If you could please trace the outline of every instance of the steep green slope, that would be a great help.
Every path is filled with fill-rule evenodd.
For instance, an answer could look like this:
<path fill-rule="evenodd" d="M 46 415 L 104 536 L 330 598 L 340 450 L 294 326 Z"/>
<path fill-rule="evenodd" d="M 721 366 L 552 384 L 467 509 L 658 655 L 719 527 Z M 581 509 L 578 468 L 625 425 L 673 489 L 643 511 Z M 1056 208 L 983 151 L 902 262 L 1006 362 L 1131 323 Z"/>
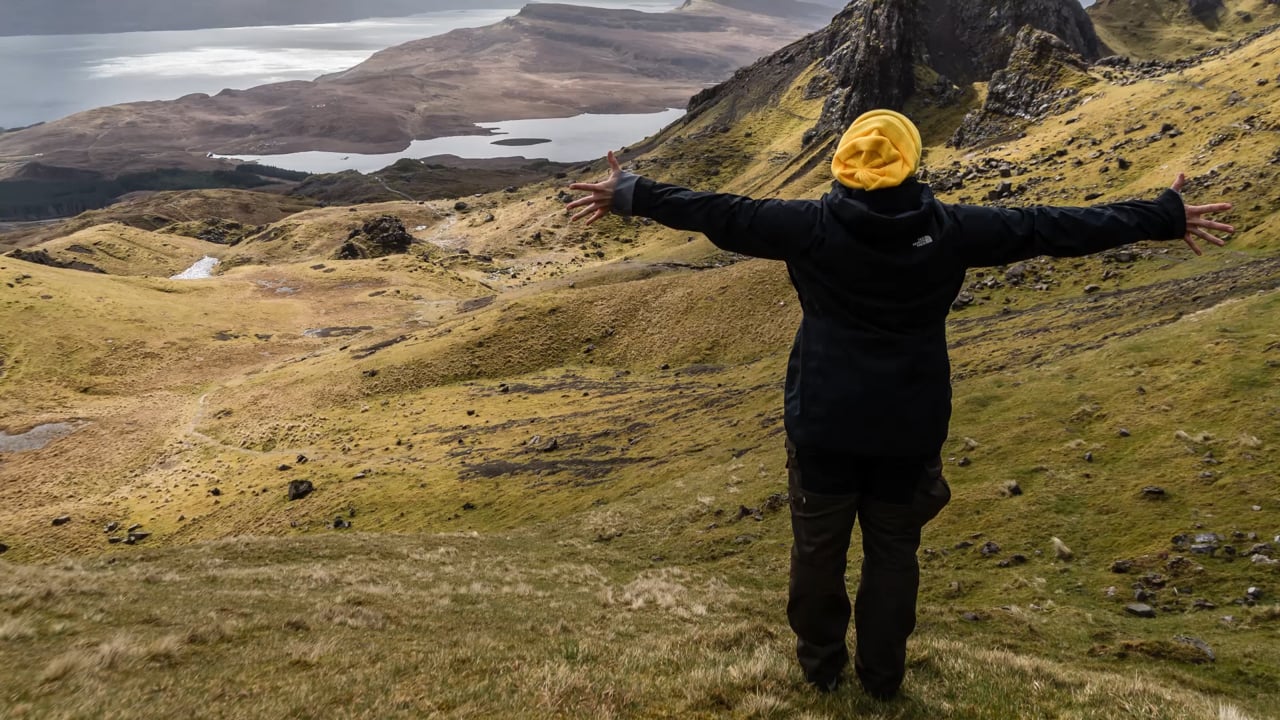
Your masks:
<path fill-rule="evenodd" d="M 546 183 L 449 203 L 314 209 L 277 222 L 274 235 L 230 249 L 240 267 L 196 286 L 0 262 L 0 280 L 17 281 L 0 302 L 0 411 L 10 432 L 62 420 L 79 429 L 42 450 L 4 455 L 0 502 L 10 510 L 0 567 L 0 658 L 16 670 L 0 687 L 7 704 L 26 716 L 96 717 L 143 702 L 158 716 L 198 705 L 219 716 L 493 717 L 1269 718 L 1280 703 L 1280 646 L 1274 643 L 1280 524 L 1280 331 L 1280 196 L 1275 196 L 1278 88 L 1255 81 L 1280 41 L 1274 32 L 1172 71 L 1107 66 L 1084 69 L 1075 105 L 1023 122 L 1025 134 L 966 149 L 944 145 L 965 115 L 990 95 L 980 82 L 940 106 L 925 92 L 907 106 L 928 135 L 928 172 L 948 200 L 1075 203 L 1151 195 L 1185 168 L 1194 199 L 1232 198 L 1239 238 L 1198 260 L 1181 244 L 1143 244 L 1099 257 L 974 271 L 950 324 L 956 412 L 944 459 L 955 502 L 924 534 L 922 613 L 904 700 L 880 705 L 853 689 L 818 697 L 800 682 L 783 616 L 789 534 L 782 463 L 781 380 L 799 309 L 781 265 L 730 256 L 687 234 L 613 218 L 590 228 L 568 226 L 558 185 Z M 800 198 L 824 191 L 827 153 L 810 132 L 824 117 L 824 66 L 792 52 L 761 65 L 779 85 L 738 80 L 704 96 L 687 119 L 626 154 L 638 171 L 698 187 Z M 402 217 L 419 240 L 410 254 L 380 260 L 332 261 L 351 228 L 379 213 Z M 134 546 L 107 544 L 135 522 L 154 534 Z M 1157 614 L 1146 620 L 1124 612 L 1139 593 Z M 312 481 L 307 498 L 289 501 L 288 483 Z"/>
<path fill-rule="evenodd" d="M 1239 39 L 1280 21 L 1280 7 L 1268 0 L 1111 0 L 1100 0 L 1087 8 L 1102 40 L 1116 53 L 1144 60 L 1160 59 L 1171 60 L 1190 56 Z"/>

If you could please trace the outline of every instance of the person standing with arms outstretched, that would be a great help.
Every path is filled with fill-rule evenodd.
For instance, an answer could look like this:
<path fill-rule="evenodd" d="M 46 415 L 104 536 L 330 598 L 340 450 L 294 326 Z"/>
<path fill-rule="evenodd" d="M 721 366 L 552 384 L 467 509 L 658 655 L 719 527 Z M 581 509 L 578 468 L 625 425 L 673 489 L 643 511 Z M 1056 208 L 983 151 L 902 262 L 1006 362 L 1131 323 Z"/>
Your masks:
<path fill-rule="evenodd" d="M 1125 202 L 1086 208 L 1062 207 L 1004 208 L 946 204 L 915 178 L 923 151 L 920 133 L 908 117 L 885 109 L 859 116 L 840 141 L 831 167 L 835 180 L 831 191 L 819 200 L 759 200 L 727 194 L 696 192 L 624 172 L 612 152 L 608 158 L 611 174 L 605 182 L 570 186 L 589 195 L 568 204 L 576 220 L 594 222 L 611 213 L 646 217 L 678 230 L 701 232 L 722 249 L 754 257 L 785 261 L 804 313 L 789 360 L 785 394 L 785 416 L 793 540 L 787 615 L 797 638 L 797 657 L 807 680 L 822 691 L 836 690 L 849 659 L 846 639 L 851 613 L 856 631 L 855 670 L 866 692 L 881 700 L 895 696 L 904 678 L 907 640 L 915 627 L 919 572 L 917 557 L 922 528 L 950 501 L 950 490 L 942 474 L 941 452 L 952 411 L 945 320 L 970 268 L 1005 265 L 1037 256 L 1079 257 L 1143 240 L 1184 240 L 1198 256 L 1201 242 L 1224 245 L 1215 234 L 1235 231 L 1207 216 L 1232 209 L 1230 204 L 1185 205 L 1181 196 L 1185 175 L 1155 200 Z M 851 605 L 844 579 L 854 520 L 861 523 L 864 560 L 855 602 Z"/>

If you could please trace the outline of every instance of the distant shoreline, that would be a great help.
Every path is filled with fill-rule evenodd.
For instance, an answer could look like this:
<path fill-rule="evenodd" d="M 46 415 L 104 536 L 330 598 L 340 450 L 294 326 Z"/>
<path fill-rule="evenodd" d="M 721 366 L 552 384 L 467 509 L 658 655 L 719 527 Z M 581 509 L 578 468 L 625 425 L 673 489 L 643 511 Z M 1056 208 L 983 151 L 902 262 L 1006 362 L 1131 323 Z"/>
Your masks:
<path fill-rule="evenodd" d="M 472 9 L 476 3 L 469 0 L 315 0 L 302 5 L 269 6 L 256 0 L 213 0 L 197 4 L 175 3 L 170 0 L 113 0 L 111 12 L 103 12 L 100 0 L 60 0 L 56 4 L 43 0 L 7 0 L 13 5 L 0 29 L 0 37 L 39 36 L 207 30 L 353 22 L 363 20 L 400 17 L 437 12 Z M 486 0 L 485 7 L 518 9 L 527 4 L 527 0 Z"/>

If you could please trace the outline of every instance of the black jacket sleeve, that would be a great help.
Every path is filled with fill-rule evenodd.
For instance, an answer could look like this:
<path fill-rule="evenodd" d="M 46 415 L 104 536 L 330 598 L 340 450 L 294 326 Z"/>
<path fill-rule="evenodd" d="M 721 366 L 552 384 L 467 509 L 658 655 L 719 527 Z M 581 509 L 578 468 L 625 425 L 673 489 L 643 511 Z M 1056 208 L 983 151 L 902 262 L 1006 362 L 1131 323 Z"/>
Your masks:
<path fill-rule="evenodd" d="M 702 233 L 714 244 L 724 250 L 765 259 L 786 260 L 805 254 L 816 236 L 822 216 L 821 204 L 816 201 L 757 200 L 737 195 L 699 192 L 633 175 L 625 175 L 619 183 L 614 199 L 614 210 L 622 215 L 648 217 L 670 228 Z"/>
<path fill-rule="evenodd" d="M 1168 189 L 1156 201 L 1130 201 L 1087 208 L 1065 207 L 1038 207 L 1017 209 L 956 205 L 949 207 L 959 228 L 957 249 L 965 266 L 976 267 L 1004 265 L 1042 255 L 1061 257 L 1083 256 L 1144 240 L 1167 240 L 1184 238 L 1186 231 L 1185 209 L 1181 195 Z"/>

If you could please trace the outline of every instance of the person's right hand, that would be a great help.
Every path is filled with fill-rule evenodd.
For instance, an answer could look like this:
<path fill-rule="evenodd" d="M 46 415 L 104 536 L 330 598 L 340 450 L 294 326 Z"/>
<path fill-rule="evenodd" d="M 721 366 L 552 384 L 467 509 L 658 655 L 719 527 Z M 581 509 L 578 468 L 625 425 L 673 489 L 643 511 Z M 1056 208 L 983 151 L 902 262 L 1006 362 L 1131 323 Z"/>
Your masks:
<path fill-rule="evenodd" d="M 1220 247 L 1225 245 L 1225 241 L 1214 235 L 1209 231 L 1216 231 L 1221 233 L 1230 234 L 1234 233 L 1234 227 L 1208 219 L 1208 214 L 1229 211 L 1234 207 L 1231 203 L 1221 203 L 1195 206 L 1184 203 L 1186 211 L 1186 231 L 1185 242 L 1198 257 L 1204 254 L 1197 241 L 1198 238 Z M 1172 186 L 1172 190 L 1181 194 L 1187 180 L 1185 174 L 1180 173 Z"/>

